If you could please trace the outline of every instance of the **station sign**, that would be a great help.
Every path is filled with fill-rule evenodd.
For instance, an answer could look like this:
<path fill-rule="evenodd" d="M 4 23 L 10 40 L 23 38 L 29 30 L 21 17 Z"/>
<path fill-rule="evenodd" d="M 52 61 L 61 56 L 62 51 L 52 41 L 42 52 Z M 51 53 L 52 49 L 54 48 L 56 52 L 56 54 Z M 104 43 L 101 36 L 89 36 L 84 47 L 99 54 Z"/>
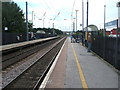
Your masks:
<path fill-rule="evenodd" d="M 117 26 L 118 20 L 113 20 L 113 21 L 106 23 L 105 22 L 105 27 L 108 28 L 117 28 Z"/>

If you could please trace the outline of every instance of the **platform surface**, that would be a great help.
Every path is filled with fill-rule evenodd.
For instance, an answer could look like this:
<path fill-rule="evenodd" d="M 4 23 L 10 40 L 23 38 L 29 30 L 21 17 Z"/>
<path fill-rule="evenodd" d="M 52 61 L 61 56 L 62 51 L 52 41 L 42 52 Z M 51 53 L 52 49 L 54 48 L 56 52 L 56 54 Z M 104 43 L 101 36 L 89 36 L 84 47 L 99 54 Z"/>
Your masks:
<path fill-rule="evenodd" d="M 64 47 L 61 54 L 53 71 L 47 83 L 46 88 L 120 88 L 120 77 L 118 73 L 115 70 L 102 60 L 93 54 L 92 52 L 88 53 L 86 48 L 78 43 L 72 43 L 70 42 L 70 38 L 68 37 Z"/>
<path fill-rule="evenodd" d="M 0 51 L 4 51 L 5 50 L 14 48 L 26 45 L 30 44 L 34 44 L 38 42 L 49 40 L 56 38 L 58 37 L 50 37 L 48 38 L 40 39 L 29 41 L 28 41 L 17 43 L 5 45 L 0 46 Z"/>

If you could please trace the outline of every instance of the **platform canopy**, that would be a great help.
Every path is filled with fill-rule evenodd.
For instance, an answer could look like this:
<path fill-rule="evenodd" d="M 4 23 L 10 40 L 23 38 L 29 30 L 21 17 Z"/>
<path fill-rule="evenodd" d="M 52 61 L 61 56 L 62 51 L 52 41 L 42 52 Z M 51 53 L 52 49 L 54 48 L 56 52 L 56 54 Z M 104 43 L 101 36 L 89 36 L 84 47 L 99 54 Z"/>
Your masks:
<path fill-rule="evenodd" d="M 98 31 L 98 27 L 95 25 L 89 25 L 88 28 L 88 32 L 91 31 Z M 87 31 L 87 27 L 83 30 L 86 31 Z"/>
<path fill-rule="evenodd" d="M 45 34 L 45 31 L 41 30 L 39 30 L 35 33 L 38 33 Z"/>

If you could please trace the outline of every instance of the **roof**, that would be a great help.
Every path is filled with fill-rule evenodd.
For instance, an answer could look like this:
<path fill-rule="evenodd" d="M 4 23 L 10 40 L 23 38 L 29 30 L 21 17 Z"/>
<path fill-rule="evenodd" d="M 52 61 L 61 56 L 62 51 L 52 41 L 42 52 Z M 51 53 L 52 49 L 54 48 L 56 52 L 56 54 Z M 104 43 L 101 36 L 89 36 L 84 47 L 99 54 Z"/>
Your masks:
<path fill-rule="evenodd" d="M 98 31 L 98 27 L 94 25 L 89 25 L 88 27 L 88 31 Z M 84 30 L 86 31 L 87 30 L 87 26 Z"/>
<path fill-rule="evenodd" d="M 40 33 L 45 34 L 45 31 L 41 30 L 39 30 L 35 33 Z"/>

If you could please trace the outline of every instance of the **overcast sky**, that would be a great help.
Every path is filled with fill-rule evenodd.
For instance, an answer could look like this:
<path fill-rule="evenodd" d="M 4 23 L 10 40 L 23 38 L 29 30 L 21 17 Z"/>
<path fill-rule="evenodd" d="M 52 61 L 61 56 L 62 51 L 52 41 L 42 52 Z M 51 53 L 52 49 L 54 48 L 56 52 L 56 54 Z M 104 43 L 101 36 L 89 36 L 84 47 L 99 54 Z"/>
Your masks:
<path fill-rule="evenodd" d="M 77 15 L 78 17 L 78 25 L 77 25 L 79 30 L 81 30 L 80 24 L 82 24 L 82 0 L 27 0 L 28 2 L 28 18 L 31 22 L 32 18 L 32 11 L 34 11 L 35 17 L 33 22 L 35 26 L 33 27 L 43 27 L 43 18 L 44 20 L 44 27 L 48 28 L 48 27 L 52 28 L 53 26 L 52 27 L 53 20 L 50 20 L 55 18 L 54 22 L 55 26 L 55 28 L 60 29 L 64 31 L 71 31 L 72 29 L 72 25 L 71 14 L 73 15 L 72 18 L 74 18 L 76 17 L 76 13 L 75 10 L 79 10 Z M 96 25 L 99 28 L 103 28 L 104 18 L 104 5 L 106 5 L 106 22 L 108 22 L 114 20 L 118 18 L 118 7 L 117 9 L 116 4 L 119 0 L 88 0 L 89 2 L 89 25 L 92 24 Z M 12 0 L 17 3 L 24 12 L 25 14 L 25 4 L 26 0 Z M 87 0 L 84 0 L 84 26 L 86 26 L 86 14 Z M 46 11 L 46 15 L 45 13 Z M 59 16 L 58 14 L 59 12 Z"/>

